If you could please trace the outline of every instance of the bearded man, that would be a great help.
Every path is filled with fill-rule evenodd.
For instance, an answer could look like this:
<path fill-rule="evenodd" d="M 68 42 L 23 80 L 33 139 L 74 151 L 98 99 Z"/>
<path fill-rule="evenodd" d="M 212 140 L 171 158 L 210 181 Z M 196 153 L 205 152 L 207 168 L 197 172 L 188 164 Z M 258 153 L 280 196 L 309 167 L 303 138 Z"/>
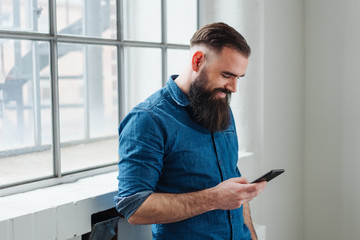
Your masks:
<path fill-rule="evenodd" d="M 238 78 L 245 75 L 251 49 L 241 34 L 225 23 L 213 23 L 203 27 L 194 34 L 190 42 L 191 57 L 185 71 L 178 76 L 172 75 L 164 87 L 134 108 L 124 119 L 119 127 L 119 191 L 115 199 L 116 209 L 132 224 L 154 224 L 152 228 L 153 239 L 194 239 L 198 240 L 213 239 L 257 239 L 251 220 L 248 202 L 258 195 L 265 188 L 266 182 L 250 184 L 242 177 L 237 167 L 238 155 L 238 143 L 234 120 L 229 104 L 231 94 L 236 92 Z"/>

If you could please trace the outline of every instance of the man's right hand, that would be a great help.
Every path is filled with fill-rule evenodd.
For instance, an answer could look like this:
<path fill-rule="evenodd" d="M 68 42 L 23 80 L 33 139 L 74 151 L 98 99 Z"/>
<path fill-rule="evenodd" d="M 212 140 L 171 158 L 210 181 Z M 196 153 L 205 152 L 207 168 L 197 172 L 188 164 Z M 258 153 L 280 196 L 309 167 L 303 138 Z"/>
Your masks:
<path fill-rule="evenodd" d="M 215 187 L 211 189 L 215 195 L 215 199 L 213 209 L 221 209 L 225 210 L 234 209 L 241 207 L 241 205 L 250 201 L 255 197 L 259 195 L 264 189 L 267 183 L 266 181 L 255 183 L 250 184 L 245 178 L 241 177 L 237 178 L 232 178 L 220 183 Z"/>

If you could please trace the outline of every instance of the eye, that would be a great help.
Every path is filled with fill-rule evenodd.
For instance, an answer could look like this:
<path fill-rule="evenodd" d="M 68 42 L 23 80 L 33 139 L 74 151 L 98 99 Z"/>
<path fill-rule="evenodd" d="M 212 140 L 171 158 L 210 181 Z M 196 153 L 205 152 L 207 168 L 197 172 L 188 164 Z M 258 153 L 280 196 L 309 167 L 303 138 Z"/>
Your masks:
<path fill-rule="evenodd" d="M 230 78 L 231 76 L 227 74 L 223 74 L 225 73 L 221 74 L 224 78 Z"/>

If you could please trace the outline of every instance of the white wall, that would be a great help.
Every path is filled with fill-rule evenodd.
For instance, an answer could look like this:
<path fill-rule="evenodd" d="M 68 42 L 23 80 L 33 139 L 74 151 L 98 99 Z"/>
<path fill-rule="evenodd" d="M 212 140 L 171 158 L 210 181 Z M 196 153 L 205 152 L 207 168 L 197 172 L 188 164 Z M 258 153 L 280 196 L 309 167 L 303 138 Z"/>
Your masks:
<path fill-rule="evenodd" d="M 359 79 L 360 73 L 360 31 L 356 26 L 360 26 L 360 2 L 347 0 L 345 7 L 345 35 L 343 61 L 344 65 L 343 86 L 342 126 L 342 158 L 339 160 L 342 165 L 342 190 L 340 194 L 342 197 L 341 205 L 342 213 L 342 239 L 360 239 L 359 225 L 360 219 L 360 190 L 358 176 L 360 169 L 360 125 L 359 127 L 360 119 L 360 83 Z"/>
<path fill-rule="evenodd" d="M 269 183 L 264 195 L 263 219 L 267 227 L 268 240 L 288 239 L 297 240 L 303 239 L 303 136 L 303 116 L 304 98 L 303 94 L 304 86 L 304 47 L 303 0 L 272 0 L 264 2 L 264 119 L 263 166 L 268 169 L 275 168 L 283 168 L 287 171 L 278 179 Z"/>
<path fill-rule="evenodd" d="M 321 1 L 306 1 L 305 17 L 306 21 L 306 112 L 305 157 L 305 233 L 306 239 L 341 239 L 341 163 L 341 158 L 342 112 L 343 98 L 342 82 L 343 70 L 342 57 L 344 47 L 343 43 L 344 19 L 342 1 Z"/>
<path fill-rule="evenodd" d="M 306 0 L 305 18 L 306 28 L 306 105 L 305 118 L 306 122 L 305 153 L 305 239 L 327 239 L 331 240 L 340 239 L 360 239 L 359 227 L 360 213 L 360 189 L 358 185 L 357 175 L 360 169 L 360 145 L 360 112 L 359 108 L 360 98 L 359 68 L 360 58 L 360 32 L 357 27 L 360 23 L 360 2 L 349 0 Z"/>

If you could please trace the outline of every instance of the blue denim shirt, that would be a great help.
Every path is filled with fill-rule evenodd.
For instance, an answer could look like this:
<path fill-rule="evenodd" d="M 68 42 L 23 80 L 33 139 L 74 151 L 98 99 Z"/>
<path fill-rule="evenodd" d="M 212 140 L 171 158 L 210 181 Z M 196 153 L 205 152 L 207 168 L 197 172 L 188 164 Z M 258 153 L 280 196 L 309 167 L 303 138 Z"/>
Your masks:
<path fill-rule="evenodd" d="M 183 193 L 197 191 L 213 187 L 227 179 L 242 176 L 237 168 L 238 154 L 238 144 L 235 126 L 233 117 L 228 130 L 212 133 L 191 119 L 186 109 L 189 103 L 187 97 L 180 89 L 174 81 L 177 76 L 171 76 L 165 87 L 134 108 L 124 119 L 119 127 L 119 152 L 120 156 L 119 167 L 119 191 L 115 199 L 115 204 L 118 211 L 128 219 L 146 199 L 153 192 L 174 193 Z M 222 240 L 227 239 L 246 240 L 250 239 L 250 233 L 244 222 L 242 208 L 232 210 L 215 210 L 178 222 L 166 224 L 157 224 L 152 226 L 153 239 L 165 240 L 180 239 L 194 239 L 198 240 L 213 239 Z"/>

